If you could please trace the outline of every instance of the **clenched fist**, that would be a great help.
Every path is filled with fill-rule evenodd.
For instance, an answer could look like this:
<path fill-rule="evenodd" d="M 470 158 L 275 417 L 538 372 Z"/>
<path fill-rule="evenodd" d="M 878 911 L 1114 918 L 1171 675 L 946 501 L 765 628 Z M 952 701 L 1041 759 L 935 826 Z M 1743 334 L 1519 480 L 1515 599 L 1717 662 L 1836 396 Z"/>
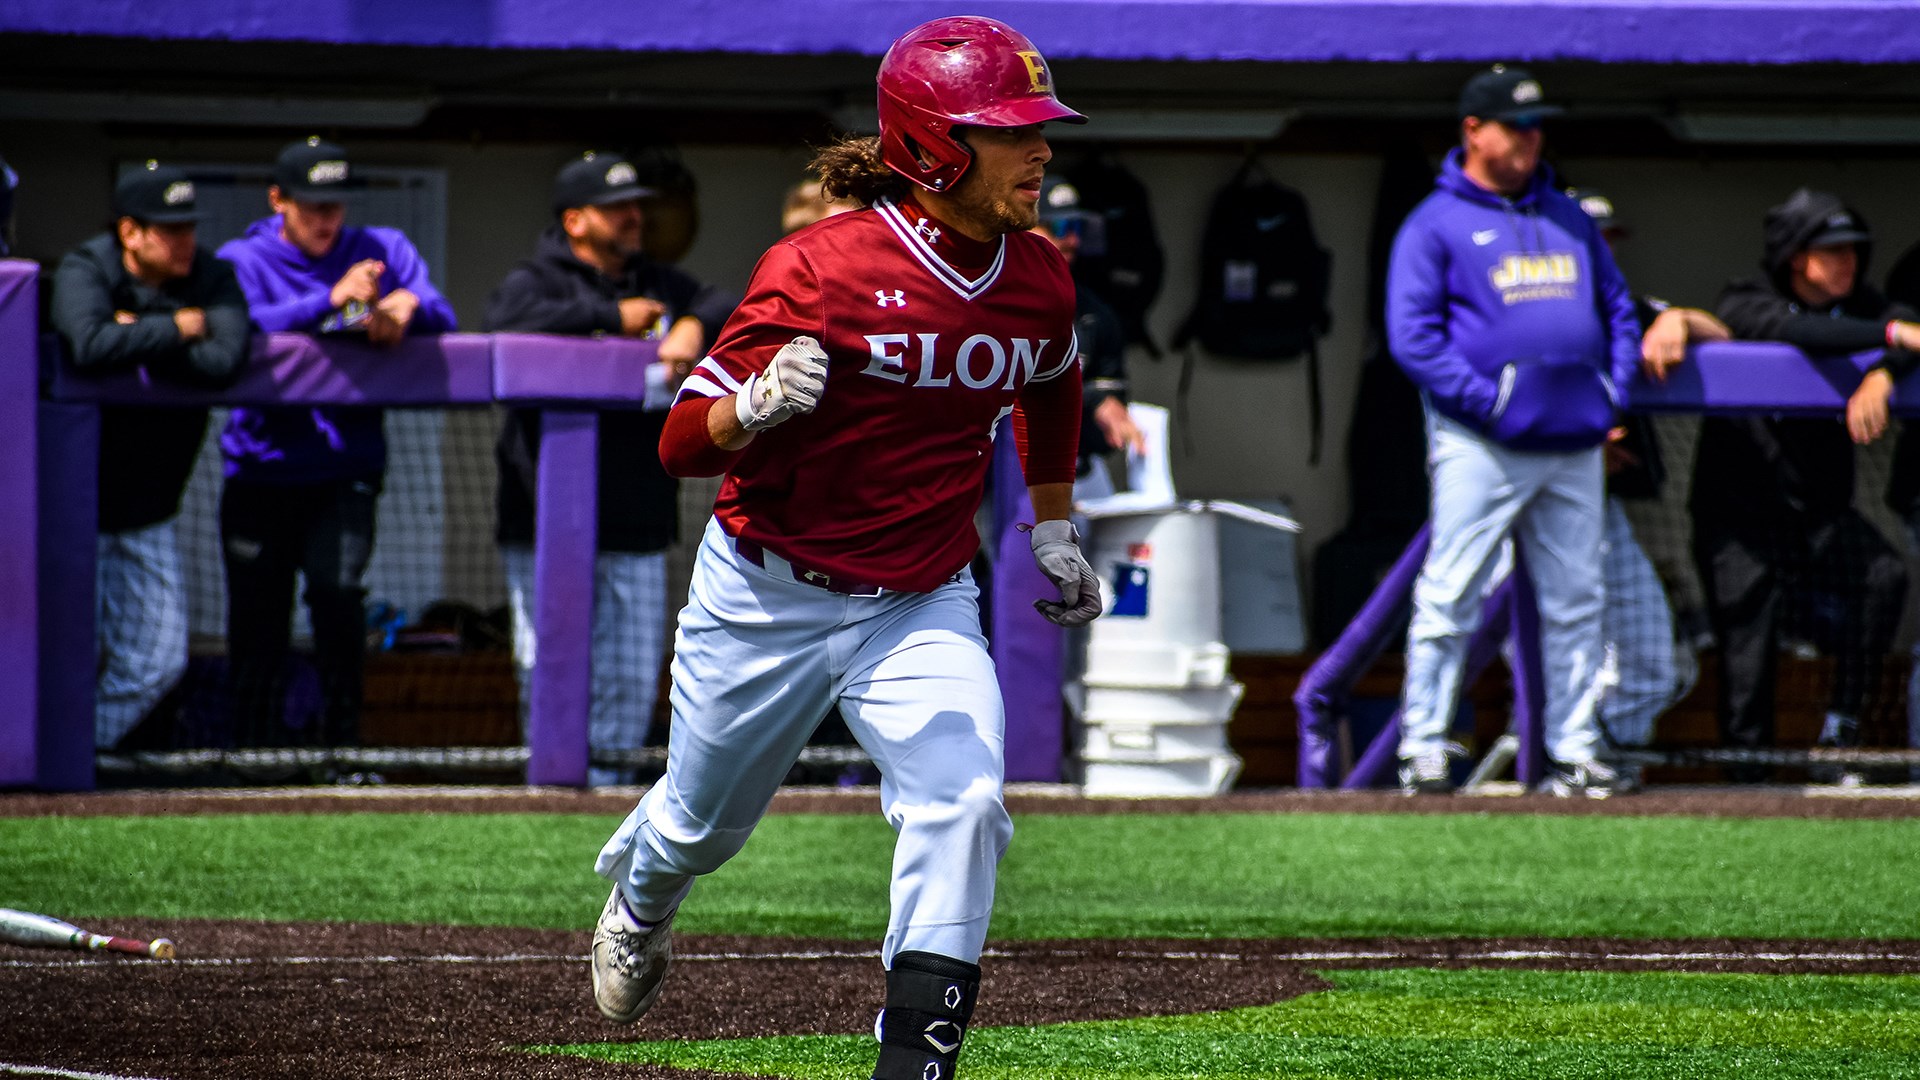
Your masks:
<path fill-rule="evenodd" d="M 824 392 L 828 368 L 828 357 L 815 338 L 800 336 L 780 348 L 764 371 L 750 378 L 735 396 L 736 414 L 742 426 L 749 431 L 766 430 L 795 416 L 811 413 L 817 406 Z"/>
<path fill-rule="evenodd" d="M 1069 521 L 1057 519 L 1039 522 L 1031 531 L 1032 550 L 1039 568 L 1060 589 L 1061 601 L 1035 599 L 1035 607 L 1047 619 L 1063 627 L 1084 626 L 1102 613 L 1103 607 L 1098 581 L 1078 545 L 1076 532 Z"/>

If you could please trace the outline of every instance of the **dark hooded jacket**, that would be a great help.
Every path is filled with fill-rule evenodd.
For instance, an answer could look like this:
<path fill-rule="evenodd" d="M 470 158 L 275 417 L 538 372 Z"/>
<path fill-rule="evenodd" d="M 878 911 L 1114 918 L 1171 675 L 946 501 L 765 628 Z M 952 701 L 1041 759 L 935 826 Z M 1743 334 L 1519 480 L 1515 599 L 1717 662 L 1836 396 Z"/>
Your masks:
<path fill-rule="evenodd" d="M 1851 506 L 1854 483 L 1854 447 L 1842 418 L 1706 417 L 1702 423 L 1692 500 L 1696 519 L 1753 522 L 1799 528 L 1837 516 Z M 1830 304 L 1812 308 L 1791 291 L 1791 260 L 1827 227 L 1830 217 L 1844 213 L 1864 232 L 1865 222 L 1835 195 L 1801 189 L 1766 214 L 1763 277 L 1732 282 L 1720 297 L 1717 313 L 1738 339 L 1785 342 L 1813 354 L 1857 352 L 1885 347 L 1888 321 L 1914 317 L 1909 309 L 1891 304 L 1865 281 L 1871 242 L 1858 242 L 1859 264 L 1854 292 Z M 1889 349 L 1878 365 L 1897 377 L 1913 369 L 1920 356 Z"/>
<path fill-rule="evenodd" d="M 530 332 L 588 336 L 621 334 L 620 299 L 648 297 L 666 305 L 663 328 L 688 315 L 700 319 L 708 342 L 713 342 L 735 305 L 735 298 L 676 269 L 636 254 L 617 277 L 608 277 L 575 256 L 558 225 L 542 234 L 533 257 L 520 263 L 489 297 L 485 327 L 492 332 Z M 664 550 L 678 536 L 677 483 L 660 464 L 658 446 L 666 412 L 625 409 L 600 412 L 598 431 L 598 551 L 645 553 Z M 532 545 L 535 531 L 535 485 L 541 421 L 538 409 L 511 409 L 496 449 L 499 476 L 497 540 L 503 544 Z"/>
<path fill-rule="evenodd" d="M 64 256 L 54 276 L 50 319 L 68 345 L 70 363 L 78 372 L 105 374 L 143 369 L 156 378 L 212 389 L 229 385 L 240 372 L 249 348 L 249 311 L 232 267 L 204 249 L 197 250 L 188 275 L 158 287 L 146 285 L 127 272 L 116 237 L 104 232 Z M 114 533 L 152 526 L 174 517 L 203 441 L 208 419 L 208 409 L 107 406 L 101 408 L 98 531 Z M 204 311 L 208 335 L 190 345 L 180 340 L 173 313 L 196 306 Z M 122 323 L 115 312 L 129 312 L 135 319 Z"/>

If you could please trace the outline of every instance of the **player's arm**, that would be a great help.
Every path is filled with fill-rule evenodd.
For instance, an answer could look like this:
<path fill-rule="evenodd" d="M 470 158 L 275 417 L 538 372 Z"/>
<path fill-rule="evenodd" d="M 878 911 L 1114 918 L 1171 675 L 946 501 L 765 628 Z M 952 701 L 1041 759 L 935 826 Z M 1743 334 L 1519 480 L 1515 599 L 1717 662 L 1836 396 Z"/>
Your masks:
<path fill-rule="evenodd" d="M 67 341 L 74 367 L 80 371 L 99 372 L 128 369 L 178 348 L 182 339 L 171 315 L 152 314 L 124 319 L 117 317 L 109 282 L 94 262 L 77 250 L 64 258 L 55 273 L 50 314 L 52 324 Z"/>
<path fill-rule="evenodd" d="M 755 270 L 748 295 L 728 320 L 712 350 L 687 376 L 668 415 L 660 445 L 661 459 L 669 474 L 683 477 L 720 475 L 759 433 L 815 409 L 825 389 L 829 360 L 817 341 L 823 325 L 817 276 L 803 254 L 785 243 L 769 250 Z"/>
<path fill-rule="evenodd" d="M 1077 532 L 1069 520 L 1079 437 L 1082 378 L 1075 341 L 1068 336 L 1064 362 L 1039 371 L 1023 388 L 1013 414 L 1013 430 L 1036 519 L 1031 535 L 1032 550 L 1038 567 L 1060 591 L 1060 600 L 1035 599 L 1035 608 L 1053 623 L 1068 627 L 1083 626 L 1101 613 L 1102 605 L 1098 584 L 1079 546 Z"/>

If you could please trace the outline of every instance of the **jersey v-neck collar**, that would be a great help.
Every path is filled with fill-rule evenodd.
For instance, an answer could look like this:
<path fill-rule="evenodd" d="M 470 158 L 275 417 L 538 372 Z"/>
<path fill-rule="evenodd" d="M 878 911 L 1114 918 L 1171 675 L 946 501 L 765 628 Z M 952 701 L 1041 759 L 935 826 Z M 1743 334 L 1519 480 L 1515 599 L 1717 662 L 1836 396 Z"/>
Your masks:
<path fill-rule="evenodd" d="M 1005 261 L 1006 238 L 1003 234 L 991 243 L 982 243 L 952 232 L 949 227 L 937 224 L 921 208 L 910 202 L 903 206 L 890 199 L 881 199 L 875 206 L 875 210 L 909 252 L 935 277 L 963 298 L 970 301 L 985 293 L 997 280 Z M 951 264 L 936 244 L 959 249 L 965 246 L 977 246 L 982 252 L 991 251 L 991 259 L 978 277 L 969 277 Z"/>

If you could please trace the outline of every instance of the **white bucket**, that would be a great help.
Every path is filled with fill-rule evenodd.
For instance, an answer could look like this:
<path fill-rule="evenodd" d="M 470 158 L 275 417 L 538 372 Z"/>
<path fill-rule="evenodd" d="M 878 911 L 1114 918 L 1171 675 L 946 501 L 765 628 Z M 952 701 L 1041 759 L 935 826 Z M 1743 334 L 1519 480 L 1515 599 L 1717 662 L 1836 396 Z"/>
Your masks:
<path fill-rule="evenodd" d="M 1245 686 L 1237 681 L 1224 684 L 1178 688 L 1162 687 L 1118 687 L 1089 682 L 1080 709 L 1086 724 L 1140 724 L 1225 725 L 1244 694 Z"/>
<path fill-rule="evenodd" d="M 1155 688 L 1210 687 L 1229 683 L 1229 651 L 1223 643 L 1212 642 L 1197 646 L 1167 643 L 1100 640 L 1097 629 L 1091 637 L 1083 681 L 1089 685 Z M 1101 619 L 1092 624 L 1097 628 Z"/>
<path fill-rule="evenodd" d="M 1158 724 L 1147 722 L 1115 723 L 1089 723 L 1084 728 L 1083 760 L 1119 762 L 1174 762 L 1221 753 L 1229 749 L 1224 725 Z"/>
<path fill-rule="evenodd" d="M 1152 763 L 1090 760 L 1085 761 L 1084 794 L 1093 797 L 1143 797 L 1166 796 L 1204 797 L 1221 794 L 1228 790 L 1239 774 L 1243 762 L 1233 753 L 1222 752 L 1183 760 Z"/>
<path fill-rule="evenodd" d="M 1105 612 L 1091 627 L 1090 655 L 1105 645 L 1211 645 L 1222 640 L 1222 609 L 1220 588 L 1218 522 L 1215 513 L 1181 508 L 1098 518 L 1091 522 L 1090 562 L 1101 583 Z"/>

